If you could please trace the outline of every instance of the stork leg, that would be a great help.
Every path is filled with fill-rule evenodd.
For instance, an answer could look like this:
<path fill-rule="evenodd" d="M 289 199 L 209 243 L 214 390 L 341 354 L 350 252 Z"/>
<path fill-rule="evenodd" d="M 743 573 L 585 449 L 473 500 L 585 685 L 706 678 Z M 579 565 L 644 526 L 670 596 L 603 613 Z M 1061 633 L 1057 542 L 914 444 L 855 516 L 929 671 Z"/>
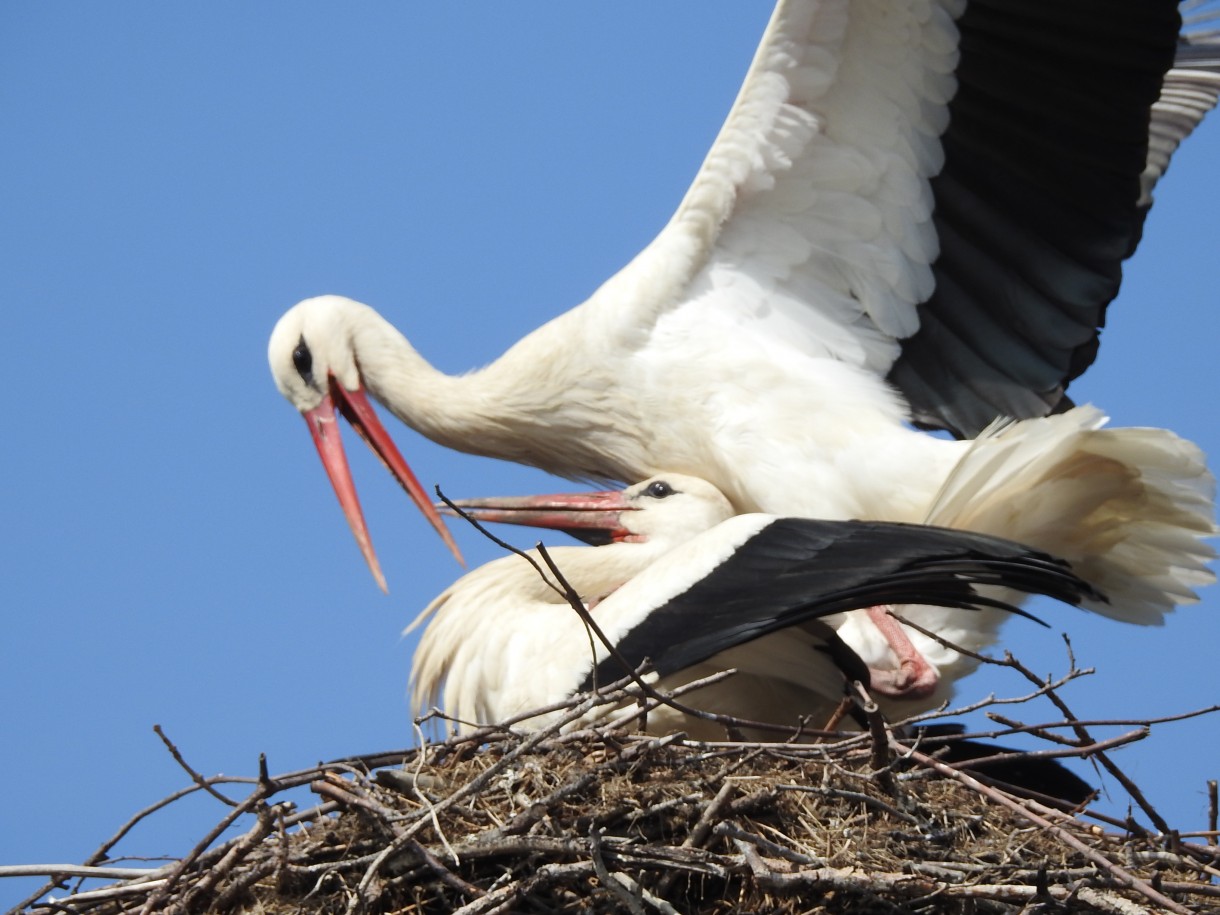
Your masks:
<path fill-rule="evenodd" d="M 897 669 L 879 669 L 870 667 L 871 685 L 872 690 L 886 696 L 903 699 L 925 698 L 933 693 L 939 681 L 939 674 L 912 643 L 900 623 L 890 614 L 891 606 L 886 605 L 870 608 L 866 611 L 870 619 L 884 637 L 899 662 Z"/>

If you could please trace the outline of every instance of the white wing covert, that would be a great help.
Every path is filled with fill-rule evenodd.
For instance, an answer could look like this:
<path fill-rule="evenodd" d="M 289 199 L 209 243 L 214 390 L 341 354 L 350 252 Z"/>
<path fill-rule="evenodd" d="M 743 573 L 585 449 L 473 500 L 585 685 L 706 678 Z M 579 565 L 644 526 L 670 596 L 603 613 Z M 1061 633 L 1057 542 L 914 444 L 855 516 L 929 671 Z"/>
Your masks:
<path fill-rule="evenodd" d="M 1031 417 L 1069 407 L 1064 390 L 1093 360 L 1106 307 L 1118 292 L 1122 263 L 1138 242 L 1152 187 L 1176 147 L 1213 104 L 1217 93 L 1216 41 L 1179 39 L 1180 17 L 1172 1 L 1115 7 L 1107 0 L 1069 3 L 994 0 L 780 0 L 728 119 L 675 215 L 656 239 L 587 304 L 615 311 L 603 320 L 670 361 L 681 351 L 712 353 L 728 337 L 776 359 L 834 360 L 889 380 L 907 398 L 915 421 L 972 437 L 998 416 Z"/>
<path fill-rule="evenodd" d="M 635 304 L 632 326 L 688 338 L 706 329 L 727 327 L 765 347 L 839 360 L 883 375 L 899 352 L 895 341 L 917 329 L 916 306 L 930 295 L 936 244 L 931 221 L 933 202 L 929 182 L 942 163 L 938 136 L 947 123 L 956 59 L 955 2 L 824 0 L 779 3 L 728 119 L 671 222 L 646 250 L 605 286 Z"/>

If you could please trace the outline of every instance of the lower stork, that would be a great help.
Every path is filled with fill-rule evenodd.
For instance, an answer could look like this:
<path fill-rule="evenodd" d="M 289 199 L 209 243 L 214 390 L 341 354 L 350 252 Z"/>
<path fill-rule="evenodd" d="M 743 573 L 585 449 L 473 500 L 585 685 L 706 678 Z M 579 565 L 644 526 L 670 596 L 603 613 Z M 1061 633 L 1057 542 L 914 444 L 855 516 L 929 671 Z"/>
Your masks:
<path fill-rule="evenodd" d="M 846 611 L 883 604 L 919 603 L 979 611 L 1016 610 L 992 595 L 994 587 L 1045 594 L 1073 604 L 1103 603 L 1106 598 L 1057 559 L 1000 538 L 927 526 L 877 522 L 824 521 L 759 514 L 736 515 L 726 497 L 704 480 L 668 473 L 619 492 L 463 503 L 469 514 L 482 520 L 506 520 L 599 534 L 603 547 L 555 547 L 549 555 L 617 653 L 594 639 L 545 565 L 514 556 L 497 559 L 462 577 L 422 611 L 410 629 L 427 622 L 412 665 L 413 699 L 417 712 L 437 704 L 463 728 L 499 721 L 621 679 L 647 659 L 661 688 L 672 688 L 729 668 L 737 674 L 684 697 L 684 704 L 739 719 L 787 724 L 827 718 L 844 694 L 844 677 L 867 680 L 870 671 L 820 620 Z M 722 736 L 722 726 L 666 708 L 648 716 L 648 727 L 655 732 L 685 731 L 695 738 Z"/>

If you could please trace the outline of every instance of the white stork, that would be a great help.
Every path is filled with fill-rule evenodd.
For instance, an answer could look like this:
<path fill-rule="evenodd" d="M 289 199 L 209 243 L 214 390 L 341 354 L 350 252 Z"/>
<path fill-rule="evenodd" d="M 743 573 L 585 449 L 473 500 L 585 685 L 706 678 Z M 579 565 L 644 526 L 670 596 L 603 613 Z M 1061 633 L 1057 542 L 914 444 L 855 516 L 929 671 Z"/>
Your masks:
<path fill-rule="evenodd" d="M 649 246 L 582 304 L 534 331 L 484 369 L 454 378 L 432 368 L 394 327 L 368 307 L 334 295 L 304 301 L 280 318 L 268 345 L 272 372 L 282 393 L 304 414 L 366 558 L 382 582 L 333 424 L 337 405 L 427 513 L 427 501 L 372 411 L 369 395 L 419 432 L 449 447 L 535 465 L 568 477 L 631 481 L 672 469 L 712 481 L 739 512 L 937 523 L 1012 536 L 1049 551 L 1105 562 L 1108 524 L 1135 533 L 1145 590 L 1132 607 L 1115 602 L 1114 616 L 1152 623 L 1208 580 L 1213 484 L 1197 448 L 1165 431 L 1102 429 L 1098 412 L 1071 408 L 1063 389 L 1092 361 L 1106 305 L 1117 292 L 1121 263 L 1137 243 L 1152 189 L 1177 144 L 1214 103 L 1220 86 L 1204 49 L 1181 43 L 1174 0 L 1128 4 L 947 0 L 780 0 L 728 119 L 673 218 Z M 1019 531 L 1008 527 L 1027 483 L 1039 480 L 1086 513 L 1032 513 Z M 1027 418 L 1066 408 L 1067 414 L 986 434 L 986 447 L 927 436 L 910 422 L 977 437 L 997 415 Z M 936 685 L 927 665 L 890 632 L 890 666 L 916 665 L 906 685 L 922 696 Z M 841 634 L 863 654 L 873 643 L 848 627 Z M 1068 526 L 1036 530 L 1037 519 L 1053 516 Z M 1107 487 L 1123 493 L 1116 504 L 1096 498 Z"/>
<path fill-rule="evenodd" d="M 539 558 L 537 568 L 518 555 L 500 558 L 462 577 L 424 610 L 411 628 L 427 622 L 413 662 L 413 703 L 418 712 L 436 704 L 465 727 L 493 723 L 561 700 L 578 690 L 619 681 L 648 658 L 662 687 L 671 688 L 732 667 L 737 675 L 683 697 L 684 704 L 750 721 L 795 725 L 801 716 L 820 726 L 844 696 L 844 678 L 867 680 L 870 672 L 819 620 L 828 615 L 881 603 L 937 602 L 965 613 L 1001 614 L 1005 605 L 990 596 L 994 586 L 1044 593 L 1070 603 L 1103 602 L 1105 598 L 1058 560 L 998 538 L 934 527 L 876 522 L 824 521 L 759 514 L 736 515 L 728 500 L 706 481 L 668 473 L 617 492 L 462 502 L 472 517 L 601 533 L 607 546 L 553 548 L 549 555 L 621 656 L 615 658 L 593 639 Z M 723 735 L 723 726 L 666 709 L 649 715 L 648 728 L 663 734 L 680 729 L 700 738 Z"/>
<path fill-rule="evenodd" d="M 1033 545 L 1070 563 L 1074 571 L 1108 597 L 1105 601 L 1085 600 L 1082 607 L 1124 622 L 1157 625 L 1174 605 L 1194 599 L 1191 587 L 1207 583 L 1212 575 L 1203 566 L 1211 554 L 1199 538 L 1211 530 L 1212 483 L 1197 449 L 1159 429 L 1097 429 L 1101 416 L 1095 409 L 1081 407 L 1056 416 L 996 425 L 965 445 L 965 452 L 920 521 L 929 525 L 983 533 Z M 872 689 L 891 715 L 903 716 L 951 699 L 955 683 L 977 667 L 978 661 L 897 622 L 887 606 L 827 620 L 869 668 Z M 603 534 L 607 527 L 596 508 L 617 505 L 615 493 L 471 499 L 458 504 L 476 509 L 480 519 L 561 529 L 594 543 L 582 526 Z M 899 615 L 974 653 L 994 644 L 1009 614 L 990 611 L 967 612 L 940 604 L 899 607 Z M 585 506 L 586 513 L 548 512 L 550 507 Z M 1018 602 L 1022 596 L 1011 593 L 1004 600 Z M 611 531 L 621 537 L 629 532 L 622 528 Z"/>

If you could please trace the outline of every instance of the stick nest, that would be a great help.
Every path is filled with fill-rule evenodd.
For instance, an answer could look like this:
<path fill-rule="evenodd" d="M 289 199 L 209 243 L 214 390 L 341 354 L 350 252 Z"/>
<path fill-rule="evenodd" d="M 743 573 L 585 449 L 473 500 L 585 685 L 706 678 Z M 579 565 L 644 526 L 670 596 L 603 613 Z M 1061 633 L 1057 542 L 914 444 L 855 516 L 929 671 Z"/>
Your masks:
<path fill-rule="evenodd" d="M 643 696 L 627 681 L 609 692 L 570 699 L 547 730 L 525 731 L 506 724 L 408 750 L 342 760 L 298 772 L 245 779 L 203 778 L 165 741 L 196 784 L 135 816 L 83 866 L 44 869 L 54 881 L 16 910 L 46 915 L 61 913 L 415 913 L 588 912 L 592 913 L 1089 912 L 1121 913 L 1220 911 L 1220 848 L 1161 829 L 1008 791 L 985 775 L 987 764 L 968 772 L 940 760 L 929 746 L 873 719 L 869 731 L 804 741 L 696 743 L 680 736 L 648 737 L 632 721 L 664 698 Z M 137 821 L 191 791 L 209 791 L 231 809 L 188 856 L 155 869 L 112 869 L 110 850 Z M 1041 735 L 1053 748 L 1033 756 L 1092 758 L 1115 775 L 1154 824 L 1161 819 L 1106 756 L 1106 749 L 1147 735 L 1149 721 L 1120 737 L 1097 741 L 1079 719 L 1024 726 L 992 711 L 1006 729 Z M 589 709 L 608 704 L 618 709 L 634 693 L 641 705 L 612 724 L 587 725 Z M 1054 689 L 1083 670 L 1037 689 L 1065 710 Z M 89 888 L 66 878 L 128 878 Z M 250 787 L 244 800 L 222 794 L 235 781 Z M 244 820 L 246 833 L 219 843 L 223 832 Z"/>

